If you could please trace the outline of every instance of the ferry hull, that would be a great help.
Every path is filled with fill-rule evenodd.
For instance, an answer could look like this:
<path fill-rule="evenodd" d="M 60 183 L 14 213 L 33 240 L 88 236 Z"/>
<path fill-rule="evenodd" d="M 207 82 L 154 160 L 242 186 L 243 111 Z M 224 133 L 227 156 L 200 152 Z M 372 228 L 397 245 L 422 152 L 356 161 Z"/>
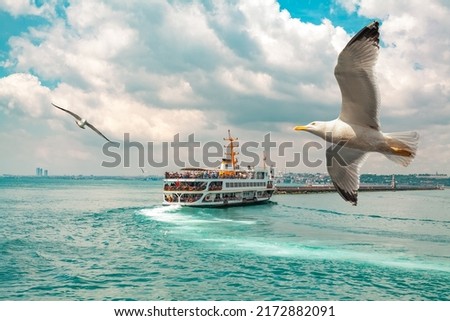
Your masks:
<path fill-rule="evenodd" d="M 200 202 L 190 203 L 175 203 L 163 202 L 163 204 L 161 205 L 168 206 L 174 206 L 172 205 L 190 207 L 213 208 L 218 208 L 235 207 L 244 206 L 255 205 L 259 205 L 266 204 L 270 202 L 270 198 L 265 198 L 267 199 L 261 199 L 244 201 L 230 202 L 205 203 Z"/>

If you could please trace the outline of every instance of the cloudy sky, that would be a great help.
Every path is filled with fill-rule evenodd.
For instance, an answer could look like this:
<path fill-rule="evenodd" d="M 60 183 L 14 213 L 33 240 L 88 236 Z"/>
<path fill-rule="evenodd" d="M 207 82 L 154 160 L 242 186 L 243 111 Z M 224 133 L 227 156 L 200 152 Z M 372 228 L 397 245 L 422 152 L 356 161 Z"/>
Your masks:
<path fill-rule="evenodd" d="M 102 153 L 103 139 L 90 130 L 79 129 L 70 116 L 52 107 L 51 102 L 69 109 L 86 118 L 112 140 L 123 143 L 125 133 L 129 133 L 131 140 L 144 144 L 154 142 L 154 159 L 160 159 L 162 142 L 172 142 L 176 133 L 184 141 L 192 132 L 201 144 L 211 140 L 222 143 L 228 129 L 242 141 L 261 142 L 268 132 L 274 142 L 293 142 L 293 147 L 286 151 L 284 158 L 275 147 L 270 157 L 277 162 L 277 169 L 282 171 L 294 152 L 301 152 L 304 144 L 315 139 L 311 134 L 294 132 L 293 126 L 316 120 L 330 120 L 337 117 L 340 107 L 340 92 L 333 74 L 337 56 L 350 38 L 361 28 L 375 19 L 380 20 L 381 46 L 377 69 L 382 102 L 381 115 L 382 131 L 418 130 L 421 136 L 418 155 L 410 167 L 402 168 L 379 155 L 372 155 L 362 169 L 363 173 L 391 173 L 450 172 L 450 10 L 450 2 L 443 0 L 340 0 L 320 1 L 304 0 L 206 1 L 156 0 L 111 1 L 91 0 L 0 0 L 0 174 L 34 174 L 36 166 L 46 168 L 52 174 L 77 174 L 136 175 L 140 173 L 136 151 L 131 156 L 131 167 L 104 168 L 101 162 L 112 160 Z M 290 171 L 324 172 L 326 167 L 311 168 L 301 163 Z M 146 173 L 159 174 L 166 170 L 145 165 Z M 323 158 L 324 149 L 309 156 Z M 114 150 L 124 157 L 122 148 Z M 195 155 L 201 161 L 200 148 Z M 175 168 L 171 160 L 168 169 Z"/>

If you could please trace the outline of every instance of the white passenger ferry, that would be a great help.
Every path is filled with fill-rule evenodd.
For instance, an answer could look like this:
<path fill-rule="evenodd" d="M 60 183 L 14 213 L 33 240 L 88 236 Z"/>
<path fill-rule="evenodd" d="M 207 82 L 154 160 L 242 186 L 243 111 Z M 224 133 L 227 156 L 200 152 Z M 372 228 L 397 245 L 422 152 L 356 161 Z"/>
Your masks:
<path fill-rule="evenodd" d="M 245 205 L 256 204 L 269 201 L 274 191 L 274 173 L 273 168 L 259 168 L 248 167 L 244 169 L 239 167 L 236 156 L 238 154 L 236 150 L 239 146 L 237 138 L 232 138 L 228 130 L 228 136 L 225 157 L 222 161 L 220 167 L 216 169 L 196 168 L 184 168 L 177 172 L 165 172 L 164 187 L 163 205 L 174 205 L 208 207 L 220 207 L 238 205 Z"/>

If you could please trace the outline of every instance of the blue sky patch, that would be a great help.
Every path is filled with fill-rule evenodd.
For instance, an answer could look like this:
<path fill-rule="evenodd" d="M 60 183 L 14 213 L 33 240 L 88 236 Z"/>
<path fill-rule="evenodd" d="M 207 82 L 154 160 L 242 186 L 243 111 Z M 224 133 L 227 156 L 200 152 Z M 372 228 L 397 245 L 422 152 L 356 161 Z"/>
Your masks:
<path fill-rule="evenodd" d="M 360 30 L 364 26 L 372 21 L 366 17 L 361 17 L 354 12 L 350 14 L 342 7 L 334 1 L 290 0 L 278 0 L 281 9 L 286 9 L 293 18 L 297 18 L 304 22 L 308 22 L 319 25 L 324 18 L 329 19 L 334 25 L 343 27 L 349 34 L 353 34 Z"/>

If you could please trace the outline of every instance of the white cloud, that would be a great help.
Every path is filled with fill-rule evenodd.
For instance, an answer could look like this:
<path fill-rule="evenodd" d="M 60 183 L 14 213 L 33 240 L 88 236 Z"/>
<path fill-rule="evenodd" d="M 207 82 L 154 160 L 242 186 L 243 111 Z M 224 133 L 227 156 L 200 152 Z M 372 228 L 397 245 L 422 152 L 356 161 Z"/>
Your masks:
<path fill-rule="evenodd" d="M 333 73 L 338 53 L 351 37 L 342 28 L 325 19 L 317 25 L 294 19 L 273 0 L 217 2 L 151 1 L 80 1 L 72 1 L 66 11 L 67 20 L 60 17 L 49 20 L 49 25 L 31 28 L 25 33 L 9 39 L 11 50 L 5 65 L 16 73 L 0 79 L 0 105 L 11 121 L 29 117 L 40 117 L 48 123 L 48 135 L 69 133 L 68 142 L 83 137 L 92 137 L 87 143 L 96 145 L 98 137 L 81 135 L 71 119 L 50 106 L 51 101 L 76 111 L 91 121 L 109 137 L 120 140 L 127 131 L 136 139 L 169 140 L 177 133 L 201 132 L 206 138 L 220 139 L 228 127 L 252 135 L 269 131 L 279 132 L 283 139 L 303 140 L 298 134 L 290 131 L 293 125 L 318 119 L 331 119 L 339 115 L 340 95 Z M 450 64 L 448 7 L 437 1 L 430 1 L 426 5 L 416 0 L 408 1 L 341 0 L 340 4 L 348 11 L 372 18 L 382 19 L 381 32 L 382 47 L 377 67 L 382 99 L 382 120 L 385 131 L 418 129 L 431 138 L 432 131 L 450 121 Z M 0 8 L 16 15 L 34 14 L 45 15 L 55 11 L 53 2 L 39 8 L 34 2 L 0 2 Z M 417 163 L 424 168 L 434 160 L 425 154 Z M 448 147 L 450 139 L 444 135 L 441 144 Z M 57 151 L 43 148 L 50 156 Z"/>
<path fill-rule="evenodd" d="M 450 70 L 449 38 L 446 30 L 450 30 L 450 22 L 448 18 L 450 10 L 435 0 L 424 5 L 422 1 L 385 1 L 381 4 L 374 1 L 362 0 L 359 13 L 369 16 L 385 16 L 381 29 L 381 38 L 386 46 L 381 48 L 378 66 L 382 100 L 384 107 L 383 111 L 387 116 L 398 117 L 397 121 L 402 121 L 402 117 L 409 116 L 407 122 L 414 126 L 423 126 L 422 119 L 427 119 L 427 123 L 439 123 L 443 119 L 450 120 L 450 81 L 448 77 Z"/>
<path fill-rule="evenodd" d="M 110 138 L 116 140 L 122 140 L 124 133 L 130 133 L 132 138 L 142 140 L 164 140 L 171 139 L 175 133 L 182 131 L 187 131 L 191 129 L 193 123 L 200 127 L 204 126 L 205 121 L 204 116 L 201 112 L 196 110 L 174 109 L 166 109 L 142 104 L 136 101 L 131 97 L 123 93 L 119 94 L 105 92 L 100 95 L 94 95 L 90 92 L 86 92 L 77 88 L 66 85 L 62 85 L 54 90 L 52 100 L 58 105 L 64 106 L 90 121 Z M 61 115 L 60 111 L 54 109 L 53 115 L 60 117 L 67 117 L 67 115 Z M 70 123 L 71 125 L 72 120 L 69 116 Z"/>
<path fill-rule="evenodd" d="M 336 3 L 340 4 L 348 13 L 352 13 L 356 11 L 361 2 L 361 0 L 336 0 Z"/>
<path fill-rule="evenodd" d="M 19 111 L 35 118 L 41 116 L 43 113 L 43 106 L 47 103 L 50 91 L 47 87 L 42 86 L 38 78 L 29 74 L 20 73 L 16 73 L 0 79 L 0 110 L 7 114 Z"/>

